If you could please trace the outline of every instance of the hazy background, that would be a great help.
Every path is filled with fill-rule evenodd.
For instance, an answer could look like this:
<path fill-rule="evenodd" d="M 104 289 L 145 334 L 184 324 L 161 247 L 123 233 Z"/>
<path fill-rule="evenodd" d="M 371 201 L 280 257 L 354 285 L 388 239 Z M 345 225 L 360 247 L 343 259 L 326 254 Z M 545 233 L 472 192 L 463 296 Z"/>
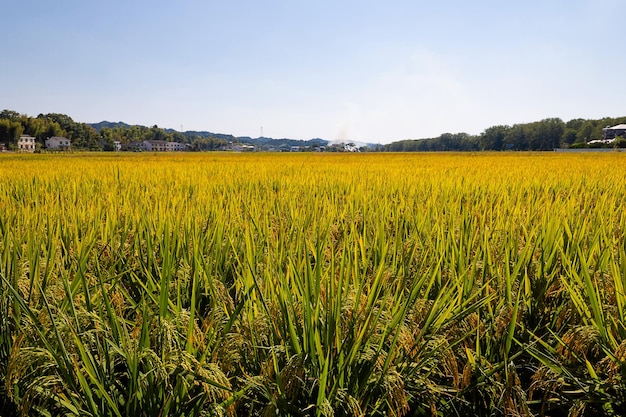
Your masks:
<path fill-rule="evenodd" d="M 564 119 L 614 117 L 626 115 L 626 57 L 623 46 L 625 1 L 614 0 L 527 1 L 523 2 L 485 1 L 239 1 L 61 1 L 22 0 L 4 3 L 0 28 L 2 43 L 0 107 L 35 116 L 40 113 L 65 113 L 78 122 L 116 121 L 186 130 L 205 130 L 242 136 L 305 139 L 314 138 L 386 143 L 400 139 L 433 137 L 445 132 L 465 132 L 476 135 L 491 125 L 522 123 L 555 116 Z"/>

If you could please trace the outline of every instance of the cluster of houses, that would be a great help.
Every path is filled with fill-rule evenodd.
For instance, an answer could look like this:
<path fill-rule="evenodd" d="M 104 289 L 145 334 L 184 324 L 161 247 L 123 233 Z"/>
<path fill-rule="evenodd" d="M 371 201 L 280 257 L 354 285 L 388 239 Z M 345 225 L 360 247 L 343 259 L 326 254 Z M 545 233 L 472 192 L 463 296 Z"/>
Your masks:
<path fill-rule="evenodd" d="M 622 137 L 626 137 L 626 124 L 619 124 L 613 127 L 608 126 L 602 129 L 602 139 L 598 139 L 592 140 L 587 142 L 587 145 L 605 145 L 612 144 L 618 138 Z"/>
<path fill-rule="evenodd" d="M 117 151 L 138 151 L 161 152 L 177 152 L 189 150 L 189 145 L 177 142 L 172 142 L 160 140 L 147 140 L 145 141 L 137 141 L 123 144 L 118 141 L 114 142 L 116 152 Z"/>
<path fill-rule="evenodd" d="M 55 150 L 69 150 L 71 145 L 71 141 L 67 138 L 54 136 L 49 138 L 45 140 L 45 145 L 46 149 Z M 17 143 L 17 149 L 22 152 L 35 152 L 36 146 L 35 137 L 28 135 L 21 135 Z"/>
<path fill-rule="evenodd" d="M 602 129 L 602 139 L 601 139 L 594 142 L 610 143 L 614 141 L 619 137 L 626 137 L 626 124 L 619 124 L 615 126 L 607 127 Z M 591 143 L 595 141 L 593 141 L 588 143 Z"/>
<path fill-rule="evenodd" d="M 114 151 L 139 151 L 162 152 L 169 152 L 184 151 L 188 150 L 189 145 L 176 142 L 171 142 L 159 140 L 147 140 L 123 144 L 119 141 L 114 141 Z M 45 140 L 45 149 L 57 151 L 68 150 L 71 148 L 71 140 L 63 137 L 58 137 L 54 136 Z M 17 150 L 21 152 L 35 152 L 36 148 L 36 138 L 29 135 L 21 135 L 17 143 Z"/>
<path fill-rule="evenodd" d="M 228 142 L 217 150 L 223 151 L 246 152 L 262 151 L 277 152 L 305 152 L 309 151 L 318 152 L 330 151 L 341 152 L 359 152 L 357 146 L 352 143 L 344 144 L 334 144 L 327 146 L 291 146 L 286 144 L 282 144 L 278 146 L 259 147 L 252 145 Z M 119 151 L 144 152 L 179 152 L 191 150 L 191 145 L 182 143 L 159 140 L 147 140 L 122 143 L 119 141 L 113 141 L 113 151 Z M 53 151 L 65 151 L 70 150 L 72 145 L 70 139 L 55 136 L 45 140 L 45 149 Z M 17 150 L 21 152 L 35 152 L 36 148 L 36 141 L 35 137 L 28 135 L 21 135 L 17 143 Z M 106 149 L 105 144 L 100 145 Z M 110 145 L 106 145 L 111 149 Z"/>

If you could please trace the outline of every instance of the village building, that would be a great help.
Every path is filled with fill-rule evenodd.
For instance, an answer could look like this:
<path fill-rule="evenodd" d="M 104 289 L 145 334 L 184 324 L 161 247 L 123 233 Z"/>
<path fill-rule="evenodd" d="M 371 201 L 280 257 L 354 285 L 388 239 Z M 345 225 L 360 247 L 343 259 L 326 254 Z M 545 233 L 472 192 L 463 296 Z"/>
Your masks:
<path fill-rule="evenodd" d="M 35 151 L 35 138 L 29 135 L 21 135 L 17 143 L 17 147 L 19 151 L 24 152 L 29 152 L 31 153 Z"/>
<path fill-rule="evenodd" d="M 602 134 L 603 140 L 609 140 L 614 139 L 618 137 L 626 137 L 626 124 L 618 124 L 618 125 L 611 127 L 607 127 L 603 129 L 602 130 Z"/>
<path fill-rule="evenodd" d="M 157 152 L 167 152 L 184 151 L 187 149 L 186 145 L 178 142 L 158 140 L 147 140 L 142 142 L 146 151 Z"/>
<path fill-rule="evenodd" d="M 131 142 L 125 143 L 121 143 L 120 146 L 120 150 L 125 151 L 141 152 L 146 150 L 146 147 L 145 142 L 141 141 L 133 141 Z"/>
<path fill-rule="evenodd" d="M 45 140 L 45 145 L 47 149 L 52 150 L 69 150 L 71 145 L 71 141 L 67 138 L 54 136 L 49 138 Z"/>
<path fill-rule="evenodd" d="M 166 150 L 171 152 L 176 151 L 184 151 L 188 148 L 187 147 L 186 145 L 178 142 L 166 142 Z"/>
<path fill-rule="evenodd" d="M 167 141 L 159 140 L 147 140 L 143 142 L 146 151 L 157 152 L 163 152 L 167 151 Z"/>

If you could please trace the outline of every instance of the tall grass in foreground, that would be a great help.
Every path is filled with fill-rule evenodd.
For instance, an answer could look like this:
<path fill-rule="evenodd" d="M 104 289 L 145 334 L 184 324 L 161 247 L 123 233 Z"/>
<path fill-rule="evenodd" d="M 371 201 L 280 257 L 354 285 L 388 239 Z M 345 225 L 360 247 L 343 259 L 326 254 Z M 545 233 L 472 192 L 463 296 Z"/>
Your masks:
<path fill-rule="evenodd" d="M 625 158 L 621 155 L 453 155 L 38 155 L 0 158 L 0 366 L 0 404 L 5 415 L 79 416 L 252 415 L 380 416 L 429 415 L 622 415 L 624 411 L 626 245 L 624 240 Z"/>

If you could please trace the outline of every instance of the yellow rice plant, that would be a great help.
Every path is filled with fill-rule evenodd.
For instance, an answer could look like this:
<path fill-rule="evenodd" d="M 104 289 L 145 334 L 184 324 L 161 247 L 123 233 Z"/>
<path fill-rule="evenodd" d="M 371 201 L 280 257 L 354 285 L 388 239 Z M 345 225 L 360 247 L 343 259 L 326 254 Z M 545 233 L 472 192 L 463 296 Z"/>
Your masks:
<path fill-rule="evenodd" d="M 626 332 L 625 157 L 621 154 L 484 153 L 474 154 L 94 154 L 0 155 L 0 371 L 0 404 L 10 415 L 151 416 L 178 415 L 304 415 L 327 416 L 484 415 L 623 414 Z"/>

